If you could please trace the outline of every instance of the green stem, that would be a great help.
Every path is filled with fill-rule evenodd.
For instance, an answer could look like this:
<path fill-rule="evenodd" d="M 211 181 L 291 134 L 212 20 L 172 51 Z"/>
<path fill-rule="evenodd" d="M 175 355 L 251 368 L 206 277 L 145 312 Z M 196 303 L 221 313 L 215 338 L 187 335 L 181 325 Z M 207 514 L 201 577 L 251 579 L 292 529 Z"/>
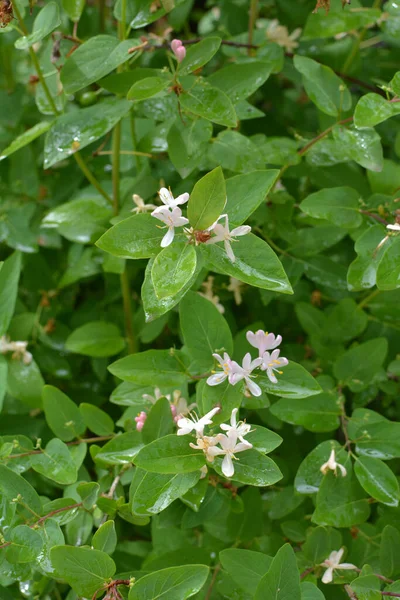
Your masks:
<path fill-rule="evenodd" d="M 135 151 L 135 155 L 136 167 L 138 173 L 140 172 L 141 168 L 141 166 L 140 153 L 136 153 L 137 143 L 137 139 L 135 127 L 135 119 L 132 111 L 131 110 L 130 118 L 131 136 L 132 140 L 133 150 Z"/>
<path fill-rule="evenodd" d="M 381 293 L 381 291 L 377 289 L 378 290 L 375 290 L 365 297 L 358 305 L 359 308 L 363 308 L 365 306 L 375 297 L 379 294 Z"/>
<path fill-rule="evenodd" d="M 347 73 L 356 57 L 359 50 L 362 42 L 367 32 L 367 28 L 364 28 L 358 35 L 354 45 L 343 66 L 342 71 L 343 74 L 347 74 Z M 375 0 L 373 4 L 373 8 L 379 8 L 382 0 Z"/>
<path fill-rule="evenodd" d="M 249 17 L 248 32 L 248 44 L 251 46 L 253 42 L 253 34 L 256 21 L 258 14 L 258 0 L 251 0 L 250 5 Z M 248 50 L 249 57 L 252 53 L 252 48 L 250 47 Z"/>
<path fill-rule="evenodd" d="M 42 84 L 43 90 L 52 109 L 55 114 L 59 116 L 60 112 L 57 108 L 54 100 L 51 94 L 46 82 L 41 68 L 37 57 L 32 47 L 29 47 L 29 52 L 38 77 L 41 84 Z M 24 35 L 27 36 L 30 35 L 23 19 L 16 2 L 13 2 L 13 11 L 18 20 Z"/>
<path fill-rule="evenodd" d="M 84 161 L 79 152 L 74 152 L 73 156 L 81 170 L 88 180 L 106 200 L 112 204 L 113 202 L 111 198 L 103 188 L 91 172 Z"/>
<path fill-rule="evenodd" d="M 114 215 L 118 216 L 119 209 L 120 195 L 119 191 L 120 185 L 120 156 L 121 134 L 121 124 L 119 121 L 115 126 L 113 131 L 112 146 L 112 176 L 113 198 L 113 205 Z"/>
<path fill-rule="evenodd" d="M 121 288 L 123 300 L 124 315 L 125 321 L 125 329 L 127 337 L 129 349 L 130 353 L 135 353 L 137 348 L 135 339 L 133 326 L 132 307 L 129 279 L 126 267 L 124 271 L 120 276 L 121 280 Z"/>

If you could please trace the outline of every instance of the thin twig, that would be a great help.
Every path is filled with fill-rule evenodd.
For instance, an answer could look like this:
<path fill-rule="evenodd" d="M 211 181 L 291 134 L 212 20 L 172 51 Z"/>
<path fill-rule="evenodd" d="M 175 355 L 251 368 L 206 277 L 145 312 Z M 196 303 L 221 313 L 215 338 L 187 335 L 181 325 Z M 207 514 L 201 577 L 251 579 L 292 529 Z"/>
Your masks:
<path fill-rule="evenodd" d="M 336 123 L 328 128 L 322 132 L 317 136 L 311 140 L 302 148 L 298 151 L 298 156 L 302 156 L 316 143 L 328 135 L 333 129 L 336 125 L 343 125 L 349 123 L 353 121 L 353 117 L 349 117 Z"/>
<path fill-rule="evenodd" d="M 362 214 L 364 214 L 377 221 L 385 225 L 385 226 L 388 225 L 388 221 L 387 221 L 378 215 L 365 210 L 361 210 L 361 208 L 359 212 Z"/>
<path fill-rule="evenodd" d="M 307 569 L 300 574 L 300 580 L 304 579 L 306 577 L 311 573 L 313 572 L 314 568 L 315 567 L 311 567 Z"/>
<path fill-rule="evenodd" d="M 219 564 L 215 567 L 214 571 L 210 584 L 205 597 L 204 600 L 210 600 L 213 588 L 214 585 L 219 572 L 221 569 L 221 564 Z"/>

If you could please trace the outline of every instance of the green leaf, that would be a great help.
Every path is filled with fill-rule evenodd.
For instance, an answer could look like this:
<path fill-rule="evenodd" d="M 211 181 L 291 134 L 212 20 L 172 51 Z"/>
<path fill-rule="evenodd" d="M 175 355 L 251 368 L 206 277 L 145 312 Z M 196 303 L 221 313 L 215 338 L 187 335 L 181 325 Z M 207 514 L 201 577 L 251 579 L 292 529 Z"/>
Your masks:
<path fill-rule="evenodd" d="M 352 102 L 350 93 L 344 83 L 334 72 L 330 67 L 321 64 L 309 58 L 299 55 L 295 55 L 293 62 L 294 66 L 302 75 L 303 84 L 307 94 L 313 103 L 323 112 L 331 116 L 337 117 L 340 111 L 346 111 L 350 109 Z"/>
<path fill-rule="evenodd" d="M 361 427 L 357 428 L 352 437 L 356 443 L 356 451 L 363 456 L 369 456 L 373 458 L 378 458 L 384 460 L 400 457 L 400 423 L 384 420 L 377 422 L 370 422 L 366 421 Z"/>
<path fill-rule="evenodd" d="M 227 380 L 217 386 L 209 386 L 204 379 L 198 383 L 196 400 L 200 414 L 205 414 L 217 405 L 221 405 L 221 410 L 213 418 L 213 423 L 218 424 L 231 420 L 230 419 L 233 408 L 239 408 L 243 399 L 243 388 L 241 384 L 232 386 Z"/>
<path fill-rule="evenodd" d="M 263 157 L 260 155 L 258 146 L 252 140 L 236 131 L 225 130 L 219 134 L 213 141 L 209 151 L 209 158 L 214 164 L 218 164 L 223 168 L 235 172 L 246 173 L 255 169 L 261 169 L 264 165 Z"/>
<path fill-rule="evenodd" d="M 0 336 L 4 335 L 7 331 L 11 321 L 14 312 L 18 289 L 18 285 L 21 267 L 21 254 L 16 252 L 4 261 L 0 270 Z"/>
<path fill-rule="evenodd" d="M 142 432 L 143 439 L 146 444 L 172 433 L 173 429 L 173 419 L 171 411 L 171 404 L 167 398 L 160 398 L 151 408 L 147 416 Z"/>
<path fill-rule="evenodd" d="M 380 568 L 384 576 L 397 579 L 400 573 L 400 534 L 397 528 L 390 525 L 386 525 L 383 530 L 381 539 L 380 550 Z"/>
<path fill-rule="evenodd" d="M 332 449 L 336 451 L 336 460 L 342 464 L 347 456 L 342 449 L 338 442 L 331 440 L 327 440 L 318 445 L 304 458 L 299 467 L 294 482 L 296 490 L 302 494 L 315 494 L 319 489 L 324 477 L 319 468 L 328 460 Z"/>
<path fill-rule="evenodd" d="M 44 154 L 44 168 L 46 169 L 58 162 L 70 156 L 103 136 L 114 127 L 116 123 L 130 111 L 131 105 L 127 100 L 113 98 L 104 100 L 93 106 L 68 113 L 57 118 L 46 136 Z"/>
<path fill-rule="evenodd" d="M 154 288 L 157 298 L 162 299 L 178 294 L 191 279 L 196 269 L 197 258 L 194 246 L 184 242 L 174 243 L 163 249 L 155 258 L 151 271 L 151 276 Z"/>
<path fill-rule="evenodd" d="M 125 346 L 125 341 L 121 336 L 119 328 L 113 324 L 102 321 L 89 322 L 75 330 L 70 334 L 65 343 L 65 347 L 68 351 L 93 357 L 105 357 L 112 356 L 121 352 Z"/>
<path fill-rule="evenodd" d="M 92 539 L 91 544 L 95 549 L 106 553 L 110 555 L 115 551 L 117 544 L 117 535 L 115 529 L 115 525 L 113 520 L 108 520 L 100 526 L 98 530 L 95 533 Z"/>
<path fill-rule="evenodd" d="M 203 452 L 192 449 L 189 445 L 191 438 L 187 436 L 178 436 L 174 434 L 160 438 L 154 441 L 143 448 L 136 457 L 135 464 L 139 467 L 145 470 L 153 473 L 172 474 L 185 473 L 199 470 L 205 464 L 205 460 Z"/>
<path fill-rule="evenodd" d="M 200 118 L 196 118 L 187 123 L 183 124 L 180 118 L 177 118 L 169 130 L 167 135 L 168 151 L 169 157 L 174 166 L 182 178 L 187 177 L 197 166 L 201 161 L 208 148 L 208 144 L 211 137 L 213 128 L 210 122 Z"/>
<path fill-rule="evenodd" d="M 8 368 L 8 364 L 5 358 L 6 357 L 0 356 L 0 414 L 2 409 L 3 405 L 4 398 L 6 393 L 7 385 Z"/>
<path fill-rule="evenodd" d="M 12 529 L 10 538 L 11 544 L 6 551 L 6 558 L 10 564 L 25 563 L 33 561 L 37 558 L 43 547 L 43 542 L 39 533 L 26 525 L 19 525 Z"/>
<path fill-rule="evenodd" d="M 253 286 L 277 292 L 289 294 L 293 293 L 290 283 L 283 268 L 282 264 L 274 252 L 265 241 L 250 233 L 240 238 L 233 248 L 236 259 L 234 263 L 230 261 L 223 246 L 215 244 L 207 245 L 202 245 L 202 250 L 206 259 L 210 264 L 212 269 L 215 269 L 219 273 L 228 275 Z"/>
<path fill-rule="evenodd" d="M 14 139 L 9 146 L 6 147 L 0 154 L 0 161 L 2 160 L 26 146 L 36 139 L 48 130 L 52 125 L 52 121 L 42 121 L 37 123 L 32 127 Z"/>
<path fill-rule="evenodd" d="M 188 208 L 188 216 L 191 226 L 196 230 L 204 230 L 211 226 L 221 214 L 224 208 L 226 201 L 226 190 L 225 181 L 221 167 L 217 167 L 199 180 L 194 187 L 189 199 Z"/>
<path fill-rule="evenodd" d="M 327 188 L 314 193 L 303 200 L 300 206 L 301 210 L 310 216 L 321 219 L 326 219 L 338 226 L 350 229 L 359 227 L 362 222 L 362 216 L 359 211 L 360 207 L 359 202 L 359 194 L 354 188 L 346 187 L 338 187 L 334 188 Z"/>
<path fill-rule="evenodd" d="M 362 96 L 357 103 L 354 114 L 354 125 L 358 128 L 370 128 L 400 113 L 400 104 L 397 102 L 392 102 L 387 100 L 380 95 L 373 93 L 369 93 Z"/>
<path fill-rule="evenodd" d="M 258 376 L 256 381 L 266 393 L 270 393 L 276 396 L 281 396 L 285 398 L 299 399 L 306 398 L 321 393 L 321 388 L 313 376 L 300 365 L 290 360 L 289 364 L 283 368 L 282 374 L 278 374 L 278 383 L 272 383 L 267 376 L 263 373 Z"/>
<path fill-rule="evenodd" d="M 267 454 L 271 452 L 282 444 L 283 440 L 279 435 L 274 432 L 259 425 L 254 425 L 249 434 L 247 434 L 246 438 L 253 446 L 255 450 L 262 453 Z M 220 412 L 213 418 L 213 422 L 217 423 L 216 417 L 220 417 Z"/>
<path fill-rule="evenodd" d="M 211 60 L 218 50 L 221 44 L 221 37 L 208 37 L 193 45 L 187 47 L 186 55 L 179 67 L 179 76 L 187 75 L 201 67 Z"/>
<path fill-rule="evenodd" d="M 228 548 L 219 552 L 219 557 L 223 568 L 241 588 L 252 596 L 256 593 L 257 587 L 261 579 L 266 573 L 270 567 L 273 558 L 263 553 L 254 551 L 234 548 Z"/>
<path fill-rule="evenodd" d="M 96 243 L 99 248 L 115 256 L 131 259 L 148 258 L 156 256 L 160 251 L 160 244 L 165 232 L 157 226 L 157 220 L 149 214 L 138 214 L 119 222 L 106 232 Z"/>
<path fill-rule="evenodd" d="M 380 369 L 386 357 L 388 349 L 388 344 L 386 338 L 376 338 L 355 346 L 349 349 L 336 360 L 333 368 L 336 378 L 341 381 L 343 385 L 347 385 L 352 391 L 356 391 L 361 388 L 365 387 L 369 384 Z"/>
<path fill-rule="evenodd" d="M 236 127 L 237 121 L 235 110 L 228 96 L 220 90 L 212 86 L 201 77 L 196 78 L 189 76 L 185 76 L 181 81 L 183 89 L 179 97 L 180 104 L 183 109 L 210 121 L 228 127 Z"/>
<path fill-rule="evenodd" d="M 357 600 L 380 600 L 382 597 L 380 593 L 380 584 L 379 580 L 376 576 L 372 574 L 358 577 L 350 584 L 351 589 L 357 596 Z"/>
<path fill-rule="evenodd" d="M 233 352 L 233 341 L 229 326 L 224 318 L 212 302 L 196 293 L 190 291 L 185 295 L 180 304 L 180 320 L 182 333 L 185 345 L 194 361 L 198 363 L 198 368 L 206 370 L 211 368 L 215 362 L 212 354 L 223 350 L 230 354 Z"/>
<path fill-rule="evenodd" d="M 42 510 L 42 503 L 35 489 L 21 476 L 5 466 L 0 464 L 0 492 L 7 498 L 10 503 L 20 495 L 24 503 L 37 514 L 41 514 Z M 30 518 L 32 514 L 28 513 Z"/>
<path fill-rule="evenodd" d="M 200 471 L 195 471 L 187 473 L 169 474 L 149 473 L 137 467 L 130 488 L 130 506 L 133 513 L 138 515 L 157 514 L 163 511 L 173 502 L 182 496 L 196 484 L 200 477 Z"/>
<path fill-rule="evenodd" d="M 235 470 L 232 480 L 245 484 L 259 487 L 270 486 L 282 479 L 283 475 L 274 461 L 256 450 L 247 450 L 238 456 L 234 464 Z M 218 456 L 212 466 L 220 476 L 224 477 L 221 467 L 222 460 Z"/>
<path fill-rule="evenodd" d="M 70 452 L 67 446 L 60 440 L 55 438 L 49 441 L 45 448 L 43 449 L 41 454 L 32 455 L 31 459 L 31 463 L 34 470 L 55 482 L 64 485 L 74 484 L 77 479 L 77 469 Z"/>
<path fill-rule="evenodd" d="M 46 385 L 43 389 L 43 405 L 47 424 L 57 437 L 66 442 L 82 435 L 86 427 L 79 410 L 76 404 L 71 400 L 62 392 L 56 388 L 50 385 Z"/>
<path fill-rule="evenodd" d="M 329 314 L 323 328 L 323 335 L 326 339 L 338 342 L 347 342 L 351 339 L 358 336 L 364 331 L 367 326 L 368 320 L 367 314 L 360 308 L 352 298 L 345 298 L 338 303 Z"/>
<path fill-rule="evenodd" d="M 359 482 L 366 492 L 373 498 L 389 506 L 397 507 L 399 503 L 400 495 L 399 485 L 396 477 L 391 469 L 383 462 L 377 458 L 362 456 L 357 458 L 354 469 Z"/>
<path fill-rule="evenodd" d="M 98 550 L 86 548 L 70 546 L 56 546 L 51 549 L 50 555 L 52 564 L 58 577 L 64 579 L 78 595 L 87 596 L 91 597 L 114 575 L 116 568 L 114 561 L 104 552 Z"/>
<path fill-rule="evenodd" d="M 112 434 L 114 430 L 114 423 L 112 418 L 104 411 L 92 404 L 86 403 L 81 403 L 79 406 L 80 413 L 88 429 L 99 436 L 107 436 Z"/>
<path fill-rule="evenodd" d="M 75 22 L 79 21 L 82 13 L 85 6 L 85 0 L 62 0 L 62 5 L 64 10 L 67 14 L 71 21 Z"/>
<path fill-rule="evenodd" d="M 135 40 L 131 39 L 120 42 L 115 37 L 107 35 L 99 35 L 91 38 L 76 49 L 69 57 L 66 61 L 61 72 L 61 81 L 67 94 L 72 94 L 85 87 L 104 77 L 119 66 L 134 56 L 134 54 L 129 54 L 128 50 L 135 45 Z"/>
<path fill-rule="evenodd" d="M 143 385 L 148 385 L 152 386 L 157 385 L 161 387 L 166 386 L 178 386 L 187 381 L 187 377 L 184 365 L 184 357 L 180 351 L 172 350 L 150 350 L 148 351 L 128 356 L 117 361 L 108 367 L 109 371 L 114 375 L 125 381 L 129 381 Z"/>
<path fill-rule="evenodd" d="M 77 492 L 82 500 L 84 508 L 88 510 L 91 509 L 96 502 L 100 491 L 100 485 L 95 482 L 86 482 L 80 483 L 77 487 Z"/>
<path fill-rule="evenodd" d="M 24 364 L 22 360 L 11 360 L 8 364 L 8 392 L 14 397 L 32 408 L 42 408 L 42 393 L 44 381 L 36 362 L 33 359 L 28 365 Z"/>
<path fill-rule="evenodd" d="M 325 600 L 325 597 L 321 590 L 314 584 L 310 582 L 302 582 L 300 586 L 301 588 L 301 600 Z"/>
<path fill-rule="evenodd" d="M 230 224 L 237 226 L 245 222 L 250 216 L 261 204 L 266 198 L 269 192 L 275 183 L 280 171 L 275 169 L 261 171 L 255 171 L 235 176 L 226 180 L 226 189 L 227 201 L 224 210 L 228 215 Z"/>
<path fill-rule="evenodd" d="M 381 259 L 378 266 L 376 276 L 376 283 L 379 290 L 392 290 L 400 287 L 400 238 L 396 237 L 395 239 L 391 240 L 392 244 L 388 246 Z"/>
<path fill-rule="evenodd" d="M 196 594 L 204 585 L 207 579 L 209 571 L 208 567 L 204 565 L 186 565 L 159 570 L 153 573 L 148 574 L 136 581 L 129 593 L 129 600 L 172 600 L 183 598 L 188 598 Z"/>
<path fill-rule="evenodd" d="M 270 598 L 276 600 L 301 600 L 300 578 L 295 555 L 293 549 L 289 544 L 284 544 L 277 553 L 272 562 L 268 571 L 262 578 L 257 588 L 254 598 L 256 600 L 263 600 Z"/>
<path fill-rule="evenodd" d="M 325 38 L 332 37 L 340 33 L 348 32 L 366 27 L 375 23 L 381 15 L 380 9 L 362 7 L 362 11 L 358 8 L 350 9 L 346 6 L 345 10 L 339 5 L 332 4 L 330 12 L 326 14 L 321 10 L 316 14 L 309 14 L 302 36 L 301 40 L 310 40 L 318 38 Z"/>
<path fill-rule="evenodd" d="M 363 167 L 375 171 L 382 171 L 383 165 L 383 152 L 380 137 L 375 130 L 366 128 L 361 130 L 337 126 L 333 128 L 333 137 L 341 151 L 345 149 L 347 156 L 347 160 L 353 160 Z"/>
<path fill-rule="evenodd" d="M 336 430 L 339 426 L 339 417 L 341 413 L 340 403 L 338 398 L 329 393 L 321 393 L 307 399 L 306 403 L 302 399 L 286 398 L 282 398 L 270 408 L 271 413 L 283 421 L 295 425 L 299 425 L 310 431 L 317 432 L 324 432 Z"/>
<path fill-rule="evenodd" d="M 15 41 L 15 47 L 18 49 L 27 49 L 38 42 L 39 42 L 48 35 L 61 24 L 61 20 L 60 16 L 59 7 L 56 2 L 50 2 L 41 9 L 34 22 L 32 33 L 27 36 L 24 36 Z"/>
<path fill-rule="evenodd" d="M 346 272 L 345 266 L 323 255 L 315 256 L 303 261 L 305 274 L 308 278 L 319 286 L 324 286 L 335 289 L 343 290 L 347 291 Z"/>
<path fill-rule="evenodd" d="M 307 537 L 305 542 L 302 547 L 305 557 L 315 565 L 319 565 L 329 556 L 332 551 L 336 550 L 341 546 L 342 542 L 341 534 L 336 530 L 332 528 L 318 526 L 320 527 L 313 528 Z"/>
<path fill-rule="evenodd" d="M 131 464 L 134 459 L 143 446 L 142 435 L 137 431 L 135 430 L 130 432 L 120 434 L 116 436 L 102 447 L 94 456 L 95 461 L 103 465 L 120 465 Z"/>
<path fill-rule="evenodd" d="M 272 71 L 272 66 L 266 62 L 254 60 L 252 62 L 240 63 L 236 63 L 217 70 L 206 79 L 213 86 L 219 89 L 226 94 L 235 105 L 239 102 L 252 95 L 259 87 L 265 83 Z"/>
<path fill-rule="evenodd" d="M 129 90 L 127 94 L 127 99 L 139 101 L 147 99 L 157 95 L 165 90 L 170 85 L 172 85 L 172 79 L 170 74 L 163 73 L 158 76 L 148 77 L 136 81 Z"/>

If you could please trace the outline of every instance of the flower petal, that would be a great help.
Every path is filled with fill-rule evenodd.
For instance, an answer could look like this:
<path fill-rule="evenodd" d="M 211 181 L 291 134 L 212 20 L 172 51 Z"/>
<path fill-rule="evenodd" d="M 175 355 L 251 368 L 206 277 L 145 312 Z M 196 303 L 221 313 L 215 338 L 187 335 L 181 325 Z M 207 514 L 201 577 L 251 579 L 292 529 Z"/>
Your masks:
<path fill-rule="evenodd" d="M 251 229 L 251 227 L 246 225 L 242 226 L 235 228 L 230 232 L 231 237 L 242 236 L 247 234 L 250 233 Z"/>
<path fill-rule="evenodd" d="M 333 579 L 333 570 L 332 568 L 328 568 L 325 572 L 322 578 L 322 582 L 325 584 L 331 583 Z"/>
<path fill-rule="evenodd" d="M 234 467 L 233 462 L 231 456 L 227 454 L 224 458 L 222 462 L 222 471 L 224 475 L 228 478 L 232 477 L 234 474 Z"/>
<path fill-rule="evenodd" d="M 207 381 L 206 381 L 208 385 L 213 386 L 214 386 L 218 385 L 224 381 L 227 377 L 226 373 L 222 372 L 218 373 L 216 373 L 208 377 Z"/>
<path fill-rule="evenodd" d="M 224 243 L 225 250 L 228 257 L 231 262 L 234 263 L 236 259 L 234 254 L 230 243 L 229 240 L 225 240 Z"/>
<path fill-rule="evenodd" d="M 249 390 L 252 395 L 256 397 L 260 396 L 262 393 L 262 391 L 260 387 L 253 381 L 248 377 L 249 378 L 245 378 L 246 383 Z"/>
<path fill-rule="evenodd" d="M 162 240 L 160 245 L 164 248 L 170 245 L 172 242 L 173 241 L 175 232 L 173 227 L 170 227 L 167 232 L 164 236 Z"/>

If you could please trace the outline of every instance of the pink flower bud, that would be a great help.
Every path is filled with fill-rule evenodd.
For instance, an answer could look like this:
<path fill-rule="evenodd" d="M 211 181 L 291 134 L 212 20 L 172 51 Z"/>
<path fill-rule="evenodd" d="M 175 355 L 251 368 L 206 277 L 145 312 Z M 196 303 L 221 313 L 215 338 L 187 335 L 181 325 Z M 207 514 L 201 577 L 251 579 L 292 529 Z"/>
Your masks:
<path fill-rule="evenodd" d="M 170 406 L 171 412 L 173 417 L 176 417 L 177 415 L 177 410 L 175 405 L 171 404 Z"/>
<path fill-rule="evenodd" d="M 186 55 L 186 49 L 183 45 L 181 40 L 175 39 L 171 41 L 171 48 L 178 62 L 181 63 L 185 57 Z"/>
<path fill-rule="evenodd" d="M 139 432 L 141 432 L 143 428 L 144 424 L 144 422 L 142 421 L 138 421 L 136 426 L 136 430 Z"/>
<path fill-rule="evenodd" d="M 147 418 L 147 413 L 143 411 L 142 411 L 135 417 L 136 425 L 136 430 L 140 432 L 143 428 L 145 422 Z"/>

